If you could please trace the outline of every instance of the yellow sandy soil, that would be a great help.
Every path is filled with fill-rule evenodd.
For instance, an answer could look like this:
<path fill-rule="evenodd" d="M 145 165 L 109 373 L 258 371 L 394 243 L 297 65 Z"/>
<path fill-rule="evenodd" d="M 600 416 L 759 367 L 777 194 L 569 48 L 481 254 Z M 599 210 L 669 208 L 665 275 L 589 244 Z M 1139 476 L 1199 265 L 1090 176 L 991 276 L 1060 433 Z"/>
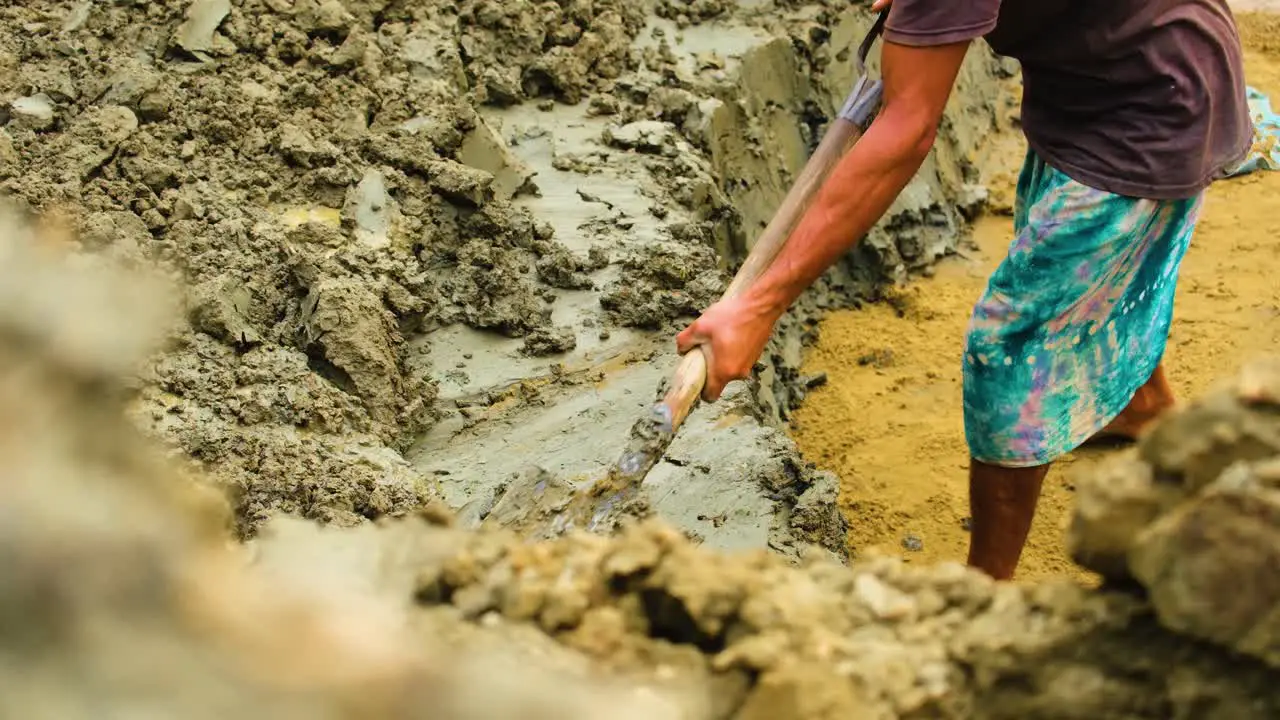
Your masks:
<path fill-rule="evenodd" d="M 967 452 L 963 437 L 959 354 L 970 310 L 1011 239 L 1012 218 L 995 216 L 981 219 L 974 230 L 976 248 L 939 266 L 936 276 L 902 289 L 898 302 L 831 314 L 823 324 L 820 343 L 808 355 L 805 373 L 827 372 L 829 384 L 812 394 L 796 418 L 794 435 L 807 458 L 842 477 L 841 505 L 851 524 L 848 542 L 853 554 L 893 553 L 915 562 L 963 560 L 967 549 Z M 1264 172 L 1218 183 L 1211 189 L 1193 245 L 1183 265 L 1166 364 L 1175 387 L 1184 397 L 1196 395 L 1247 359 L 1263 352 L 1280 352 L 1280 172 Z M 1114 451 L 1096 448 L 1078 451 L 1054 467 L 1046 481 L 1035 524 L 1018 575 L 1023 580 L 1066 574 L 1090 581 L 1065 555 L 1063 537 L 1072 502 L 1072 479 Z M 1275 17 L 1239 17 L 1247 43 L 1247 81 L 1280 103 L 1280 35 Z M 1022 158 L 1020 145 L 1003 161 L 1016 168 Z M 920 550 L 907 550 L 903 541 L 912 535 L 924 544 Z"/>

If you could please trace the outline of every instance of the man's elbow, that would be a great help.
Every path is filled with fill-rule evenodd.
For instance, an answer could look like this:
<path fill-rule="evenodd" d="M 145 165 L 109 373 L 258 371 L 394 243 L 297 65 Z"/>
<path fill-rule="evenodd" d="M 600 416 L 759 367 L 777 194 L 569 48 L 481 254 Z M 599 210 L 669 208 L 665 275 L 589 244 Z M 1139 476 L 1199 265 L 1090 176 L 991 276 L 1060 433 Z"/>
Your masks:
<path fill-rule="evenodd" d="M 941 119 L 935 115 L 920 108 L 889 106 L 883 109 L 877 119 L 893 137 L 891 144 L 901 161 L 918 165 L 926 159 L 936 140 Z"/>

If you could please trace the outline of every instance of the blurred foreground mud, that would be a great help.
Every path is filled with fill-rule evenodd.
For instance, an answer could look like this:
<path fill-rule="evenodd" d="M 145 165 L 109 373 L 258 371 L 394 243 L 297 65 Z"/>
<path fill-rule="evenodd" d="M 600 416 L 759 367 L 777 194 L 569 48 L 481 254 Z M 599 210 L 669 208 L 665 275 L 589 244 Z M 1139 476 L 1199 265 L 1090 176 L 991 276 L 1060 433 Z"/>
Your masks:
<path fill-rule="evenodd" d="M 329 581 L 334 557 L 314 556 L 283 578 L 251 565 L 244 547 L 232 542 L 230 507 L 220 493 L 166 460 L 124 420 L 125 380 L 164 335 L 162 285 L 141 283 L 136 273 L 120 274 L 84 255 L 73 255 L 54 233 L 34 234 L 7 214 L 0 223 L 0 487 L 6 501 L 0 504 L 0 716 L 32 718 L 170 717 L 197 718 L 450 718 L 673 717 L 655 700 L 622 693 L 601 682 L 579 684 L 549 663 L 520 661 L 519 644 L 458 646 L 463 628 L 436 633 L 428 620 L 408 617 L 409 599 Z"/>
<path fill-rule="evenodd" d="M 1171 628 L 1211 640 L 1280 667 L 1280 379 L 1280 359 L 1272 358 L 1255 362 L 1207 396 L 1165 419 L 1129 456 L 1116 461 L 1082 483 L 1070 538 L 1072 553 L 1079 562 L 1113 580 L 1135 580 L 1148 590 L 1161 620 Z"/>

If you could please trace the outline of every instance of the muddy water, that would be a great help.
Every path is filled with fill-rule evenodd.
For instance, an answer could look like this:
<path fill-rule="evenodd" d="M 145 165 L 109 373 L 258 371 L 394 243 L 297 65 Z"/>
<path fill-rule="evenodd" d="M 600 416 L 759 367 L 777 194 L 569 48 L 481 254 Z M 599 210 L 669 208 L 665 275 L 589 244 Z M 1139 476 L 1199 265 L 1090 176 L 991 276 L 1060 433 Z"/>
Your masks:
<path fill-rule="evenodd" d="M 842 477 L 841 508 L 850 522 L 849 544 L 852 554 L 895 553 L 916 564 L 964 558 L 967 546 L 967 452 L 963 436 L 959 351 L 970 310 L 1011 238 L 1013 220 L 1006 216 L 989 216 L 976 223 L 973 248 L 939 266 L 935 277 L 904 288 L 895 303 L 830 314 L 825 320 L 819 343 L 807 356 L 804 373 L 828 373 L 829 385 L 814 393 L 796 416 L 794 435 L 805 457 Z M 1247 359 L 1280 346 L 1280 287 L 1274 275 L 1280 256 L 1280 174 L 1262 173 L 1219 183 L 1210 190 L 1203 217 L 1183 268 L 1166 362 L 1174 386 L 1184 398 L 1202 393 L 1216 377 L 1235 370 Z M 1067 558 L 1062 538 L 1073 500 L 1073 477 L 1094 467 L 1114 449 L 1098 448 L 1074 452 L 1050 472 L 1020 570 L 1022 580 L 1067 575 L 1092 581 Z M 1275 97 L 1280 91 L 1280 54 L 1272 41 L 1275 18 L 1241 16 L 1242 33 L 1249 47 L 1246 60 L 1248 83 Z M 1013 169 L 1021 160 L 1021 144 L 1013 142 L 999 161 Z M 993 197 L 1012 196 L 1011 188 L 993 188 Z"/>

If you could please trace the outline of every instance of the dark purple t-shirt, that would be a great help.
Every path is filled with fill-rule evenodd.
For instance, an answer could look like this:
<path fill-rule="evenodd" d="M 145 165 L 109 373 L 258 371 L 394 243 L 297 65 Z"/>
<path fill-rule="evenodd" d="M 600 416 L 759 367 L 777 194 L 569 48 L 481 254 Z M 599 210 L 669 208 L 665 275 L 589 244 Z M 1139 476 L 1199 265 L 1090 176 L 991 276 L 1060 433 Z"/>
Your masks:
<path fill-rule="evenodd" d="M 885 27 L 885 40 L 911 46 L 939 45 L 983 37 L 997 53 L 1015 58 L 1022 64 L 1024 88 L 1022 123 L 1030 147 L 1048 163 L 1083 184 L 1117 194 L 1157 199 L 1177 199 L 1193 196 L 1245 157 L 1253 135 L 1245 95 L 1240 40 L 1226 0 L 894 0 Z"/>

